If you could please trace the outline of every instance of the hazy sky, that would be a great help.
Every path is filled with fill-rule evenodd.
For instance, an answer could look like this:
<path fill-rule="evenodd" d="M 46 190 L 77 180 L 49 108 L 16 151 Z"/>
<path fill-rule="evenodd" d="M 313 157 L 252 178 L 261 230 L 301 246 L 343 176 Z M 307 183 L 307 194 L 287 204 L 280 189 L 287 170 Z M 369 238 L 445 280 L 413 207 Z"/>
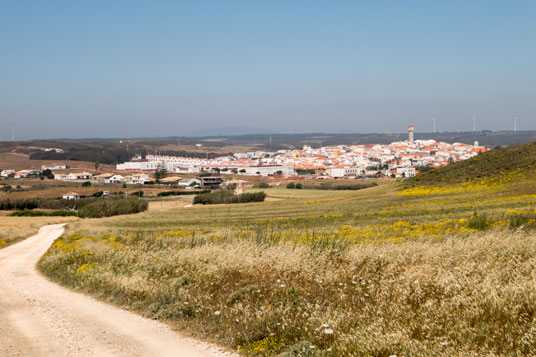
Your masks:
<path fill-rule="evenodd" d="M 419 132 L 432 131 L 432 117 L 437 116 L 437 130 L 472 131 L 472 114 L 477 115 L 477 129 L 511 130 L 513 115 L 518 115 L 518 130 L 536 130 L 536 1 L 344 1 L 282 0 L 146 1 L 0 0 L 0 129 L 4 140 L 14 123 L 19 139 L 74 137 L 119 137 L 184 135 L 199 128 L 229 126 L 250 126 L 284 132 L 403 132 L 411 121 Z"/>

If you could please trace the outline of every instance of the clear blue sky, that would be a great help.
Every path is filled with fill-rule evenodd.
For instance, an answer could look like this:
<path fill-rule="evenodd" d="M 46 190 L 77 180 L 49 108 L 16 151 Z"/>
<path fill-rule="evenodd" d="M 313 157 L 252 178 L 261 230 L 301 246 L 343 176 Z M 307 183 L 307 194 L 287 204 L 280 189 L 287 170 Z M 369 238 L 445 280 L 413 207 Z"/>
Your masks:
<path fill-rule="evenodd" d="M 536 130 L 536 1 L 276 1 L 118 1 L 55 1 L 1 0 L 0 5 L 0 128 L 4 140 L 11 125 L 15 125 L 18 138 L 99 137 L 120 137 L 181 135 L 205 127 L 238 126 L 265 128 L 279 132 L 403 132 L 411 121 L 420 132 L 432 131 L 432 117 L 437 116 L 437 130 L 472 131 L 472 114 L 477 116 L 478 129 L 503 130 L 512 128 L 512 117 L 517 114 L 519 130 Z"/>

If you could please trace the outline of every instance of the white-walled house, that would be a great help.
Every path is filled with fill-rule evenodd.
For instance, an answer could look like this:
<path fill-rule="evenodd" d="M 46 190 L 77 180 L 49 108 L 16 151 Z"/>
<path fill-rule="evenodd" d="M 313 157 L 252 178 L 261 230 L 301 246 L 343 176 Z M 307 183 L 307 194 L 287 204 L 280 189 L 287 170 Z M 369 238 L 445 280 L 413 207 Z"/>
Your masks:
<path fill-rule="evenodd" d="M 14 175 L 15 173 L 15 171 L 13 170 L 3 170 L 0 172 L 0 176 L 3 177 L 8 177 L 10 175 Z"/>
<path fill-rule="evenodd" d="M 202 181 L 196 178 L 191 178 L 193 179 L 188 179 L 180 180 L 178 183 L 178 185 L 184 187 L 188 187 L 197 185 L 201 185 Z"/>
<path fill-rule="evenodd" d="M 70 200 L 75 200 L 80 199 L 80 195 L 78 193 L 72 192 L 70 192 L 63 195 L 63 199 Z"/>
<path fill-rule="evenodd" d="M 68 180 L 88 180 L 92 178 L 92 174 L 88 172 L 84 172 L 80 173 L 69 173 L 66 178 Z"/>
<path fill-rule="evenodd" d="M 125 182 L 125 177 L 124 177 L 121 175 L 114 175 L 107 179 L 105 179 L 105 183 L 120 183 Z"/>
<path fill-rule="evenodd" d="M 405 178 L 412 177 L 416 175 L 416 171 L 415 167 L 398 167 L 395 172 L 395 176 L 398 178 Z"/>

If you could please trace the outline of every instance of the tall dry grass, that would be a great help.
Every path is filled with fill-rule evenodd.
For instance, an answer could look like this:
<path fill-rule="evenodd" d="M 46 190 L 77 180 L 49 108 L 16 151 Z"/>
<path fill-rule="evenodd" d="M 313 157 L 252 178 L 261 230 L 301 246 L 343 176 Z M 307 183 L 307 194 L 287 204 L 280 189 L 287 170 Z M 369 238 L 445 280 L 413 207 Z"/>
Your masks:
<path fill-rule="evenodd" d="M 211 339 L 249 355 L 323 355 L 336 356 L 445 355 L 530 355 L 536 353 L 536 232 L 494 230 L 461 237 L 454 236 L 443 239 L 406 241 L 396 244 L 368 244 L 356 247 L 337 243 L 320 245 L 303 244 L 293 245 L 259 239 L 188 237 L 165 238 L 148 233 L 94 236 L 78 233 L 59 239 L 39 263 L 40 269 L 55 280 L 155 318 L 169 321 L 197 336 Z"/>

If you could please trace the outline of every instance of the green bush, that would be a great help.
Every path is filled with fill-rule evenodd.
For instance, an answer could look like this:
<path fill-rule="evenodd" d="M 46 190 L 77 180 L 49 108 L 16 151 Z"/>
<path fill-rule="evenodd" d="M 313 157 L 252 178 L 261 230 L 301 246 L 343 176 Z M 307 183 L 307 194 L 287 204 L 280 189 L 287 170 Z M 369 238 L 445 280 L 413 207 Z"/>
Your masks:
<path fill-rule="evenodd" d="M 266 193 L 262 192 L 250 193 L 243 193 L 238 195 L 234 195 L 232 191 L 222 191 L 224 190 L 211 193 L 198 194 L 194 197 L 193 204 L 225 204 L 238 203 L 259 202 L 263 202 L 266 197 Z"/>
<path fill-rule="evenodd" d="M 303 189 L 303 187 L 302 183 L 298 183 L 295 185 L 295 189 Z"/>
<path fill-rule="evenodd" d="M 51 210 L 78 209 L 86 204 L 94 202 L 99 200 L 99 198 L 91 197 L 93 198 L 84 198 L 76 200 L 56 199 L 49 198 L 37 199 L 26 199 L 0 200 L 0 210 L 23 210 L 44 209 Z"/>
<path fill-rule="evenodd" d="M 121 198 L 102 200 L 86 204 L 79 209 L 78 215 L 83 218 L 96 218 L 127 214 L 131 214 L 145 211 L 148 207 L 147 201 L 134 197 L 130 197 L 126 198 Z"/>
<path fill-rule="evenodd" d="M 68 216 L 77 216 L 77 212 L 73 211 L 50 211 L 30 210 L 25 210 L 21 211 L 15 211 L 8 216 L 25 217 L 50 216 L 59 216 L 63 217 Z"/>
<path fill-rule="evenodd" d="M 211 191 L 209 190 L 205 190 L 201 191 L 166 191 L 160 192 L 156 195 L 162 197 L 170 196 L 187 195 L 191 195 L 204 193 L 208 193 Z"/>
<path fill-rule="evenodd" d="M 291 182 L 287 184 L 286 188 L 289 189 L 294 189 L 295 187 L 295 183 L 293 182 Z"/>

